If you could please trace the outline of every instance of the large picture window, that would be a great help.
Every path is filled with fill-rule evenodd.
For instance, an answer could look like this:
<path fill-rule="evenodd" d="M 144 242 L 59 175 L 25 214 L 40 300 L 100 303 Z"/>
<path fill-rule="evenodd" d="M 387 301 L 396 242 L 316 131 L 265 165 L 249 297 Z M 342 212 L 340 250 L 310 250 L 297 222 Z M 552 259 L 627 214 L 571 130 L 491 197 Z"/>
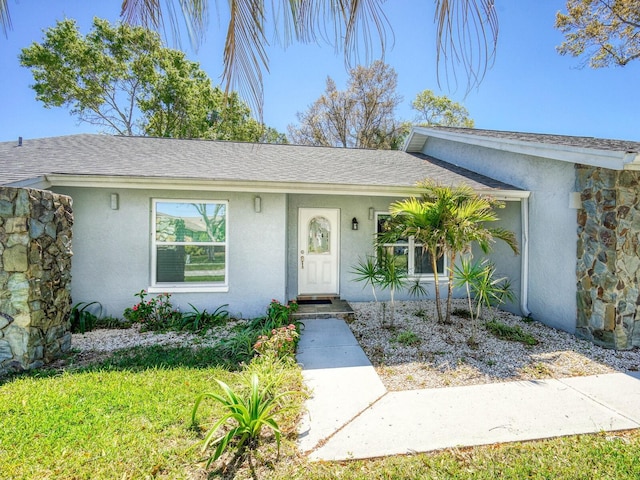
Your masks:
<path fill-rule="evenodd" d="M 227 259 L 227 202 L 191 200 L 153 200 L 153 238 L 152 286 L 164 289 L 171 287 L 187 290 L 214 290 L 218 288 L 226 288 L 228 272 Z"/>
<path fill-rule="evenodd" d="M 401 268 L 411 276 L 420 277 L 433 277 L 433 271 L 430 253 L 425 251 L 422 244 L 416 242 L 412 236 L 408 238 L 400 239 L 395 243 L 381 245 L 378 247 L 394 255 L 397 266 Z M 390 214 L 382 213 L 376 214 L 376 233 L 381 233 L 388 230 L 388 223 L 390 219 Z M 438 275 L 443 275 L 445 272 L 445 261 L 444 256 L 437 260 Z"/>

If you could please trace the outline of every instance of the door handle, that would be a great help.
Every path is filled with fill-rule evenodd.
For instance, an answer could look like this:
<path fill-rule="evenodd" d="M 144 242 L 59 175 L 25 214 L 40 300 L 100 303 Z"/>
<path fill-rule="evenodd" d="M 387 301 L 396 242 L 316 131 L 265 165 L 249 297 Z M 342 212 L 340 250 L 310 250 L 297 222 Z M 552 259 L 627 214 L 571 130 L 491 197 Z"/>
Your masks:
<path fill-rule="evenodd" d="M 304 257 L 302 254 L 300 258 L 301 262 L 301 269 L 304 269 Z"/>

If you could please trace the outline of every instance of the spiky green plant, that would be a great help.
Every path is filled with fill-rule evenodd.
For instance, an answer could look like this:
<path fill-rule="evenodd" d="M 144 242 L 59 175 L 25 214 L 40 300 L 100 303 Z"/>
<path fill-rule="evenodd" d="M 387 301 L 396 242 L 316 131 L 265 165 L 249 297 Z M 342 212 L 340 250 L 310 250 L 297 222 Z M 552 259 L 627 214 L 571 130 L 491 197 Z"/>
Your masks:
<path fill-rule="evenodd" d="M 274 412 L 278 406 L 278 399 L 296 392 L 285 392 L 273 396 L 268 393 L 269 388 L 260 389 L 258 376 L 254 374 L 251 377 L 249 394 L 246 398 L 237 394 L 225 383 L 217 379 L 216 381 L 223 391 L 224 395 L 210 392 L 204 393 L 197 397 L 192 413 L 192 424 L 196 426 L 196 415 L 201 402 L 206 398 L 211 398 L 220 403 L 227 412 L 221 417 L 206 434 L 202 449 L 204 453 L 211 446 L 215 446 L 214 452 L 207 461 L 207 468 L 215 461 L 233 444 L 240 454 L 247 448 L 254 450 L 258 447 L 258 443 L 261 432 L 264 427 L 270 428 L 274 432 L 279 452 L 281 437 L 281 431 L 274 417 Z M 218 432 L 228 421 L 233 424 L 230 430 L 218 436 Z"/>
<path fill-rule="evenodd" d="M 474 343 L 477 331 L 477 322 L 482 314 L 482 309 L 501 304 L 515 299 L 510 282 L 507 277 L 502 277 L 496 278 L 496 269 L 495 265 L 487 260 L 472 263 L 469 258 L 463 258 L 460 263 L 454 267 L 454 286 L 458 288 L 464 287 L 466 291 L 470 317 L 472 325 L 472 333 L 469 342 Z M 475 309 L 472 303 L 475 302 Z"/>

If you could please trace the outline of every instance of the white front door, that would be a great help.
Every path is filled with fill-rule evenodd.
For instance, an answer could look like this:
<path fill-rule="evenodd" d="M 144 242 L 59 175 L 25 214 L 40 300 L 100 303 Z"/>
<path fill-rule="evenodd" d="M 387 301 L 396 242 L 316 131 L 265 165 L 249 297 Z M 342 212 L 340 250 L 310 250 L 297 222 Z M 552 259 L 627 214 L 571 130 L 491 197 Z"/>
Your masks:
<path fill-rule="evenodd" d="M 300 208 L 298 227 L 299 231 L 298 240 L 298 295 L 335 295 L 339 293 L 338 287 L 339 257 L 339 240 L 340 210 L 323 208 Z"/>

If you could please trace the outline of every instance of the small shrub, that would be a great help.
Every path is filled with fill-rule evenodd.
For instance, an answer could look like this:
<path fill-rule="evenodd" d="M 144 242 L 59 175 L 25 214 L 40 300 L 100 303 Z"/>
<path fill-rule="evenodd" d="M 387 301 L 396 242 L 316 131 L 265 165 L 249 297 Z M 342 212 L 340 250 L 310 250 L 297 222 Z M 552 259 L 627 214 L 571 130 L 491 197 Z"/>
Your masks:
<path fill-rule="evenodd" d="M 532 335 L 523 331 L 519 326 L 510 326 L 492 319 L 491 321 L 486 322 L 485 326 L 487 330 L 497 337 L 506 340 L 519 342 L 531 346 L 536 345 L 540 342 Z"/>
<path fill-rule="evenodd" d="M 294 324 L 290 324 L 287 326 L 278 328 L 271 331 L 269 335 L 260 335 L 253 348 L 259 353 L 257 354 L 264 355 L 272 354 L 280 358 L 294 355 L 299 338 L 299 335 Z"/>
<path fill-rule="evenodd" d="M 417 317 L 425 321 L 429 321 L 429 317 L 425 309 L 419 309 L 413 314 Z"/>
<path fill-rule="evenodd" d="M 406 346 L 416 346 L 421 343 L 420 338 L 414 332 L 410 331 L 402 331 L 396 335 L 392 340 L 396 342 Z"/>
<path fill-rule="evenodd" d="M 221 404 L 226 412 L 213 426 L 206 434 L 203 445 L 203 453 L 211 446 L 216 446 L 214 452 L 207 461 L 207 468 L 216 460 L 232 445 L 241 453 L 244 449 L 255 450 L 258 446 L 259 437 L 263 427 L 270 428 L 274 433 L 279 451 L 281 436 L 280 428 L 274 418 L 274 412 L 280 398 L 294 392 L 286 392 L 273 396 L 268 393 L 268 387 L 260 390 L 258 376 L 255 374 L 251 376 L 250 393 L 246 397 L 238 395 L 225 382 L 215 379 L 224 392 L 224 396 L 216 393 L 203 393 L 197 397 L 192 413 L 192 424 L 196 425 L 196 416 L 200 403 L 206 398 L 211 398 Z M 229 422 L 234 423 L 229 430 L 221 436 L 217 436 L 218 430 Z"/>
<path fill-rule="evenodd" d="M 462 308 L 456 308 L 452 311 L 452 315 L 462 318 L 469 319 L 473 318 L 471 313 L 468 309 Z"/>
<path fill-rule="evenodd" d="M 217 308 L 214 312 L 210 313 L 203 309 L 202 311 L 198 310 L 195 306 L 189 303 L 192 309 L 192 311 L 184 313 L 178 318 L 176 326 L 178 330 L 186 330 L 194 332 L 201 332 L 211 327 L 223 325 L 229 319 L 229 314 L 226 308 L 228 304 L 223 305 Z"/>
<path fill-rule="evenodd" d="M 130 308 L 125 309 L 124 313 L 124 317 L 133 323 L 141 323 L 144 330 L 151 331 L 166 330 L 172 327 L 181 316 L 179 312 L 173 308 L 170 299 L 171 295 L 168 293 L 163 293 L 146 300 L 148 293 L 146 290 L 142 290 L 133 296 L 139 297 L 140 302 Z"/>
<path fill-rule="evenodd" d="M 94 329 L 102 312 L 102 305 L 96 301 L 91 302 L 81 302 L 73 305 L 70 316 L 71 324 L 71 333 L 84 333 Z"/>

